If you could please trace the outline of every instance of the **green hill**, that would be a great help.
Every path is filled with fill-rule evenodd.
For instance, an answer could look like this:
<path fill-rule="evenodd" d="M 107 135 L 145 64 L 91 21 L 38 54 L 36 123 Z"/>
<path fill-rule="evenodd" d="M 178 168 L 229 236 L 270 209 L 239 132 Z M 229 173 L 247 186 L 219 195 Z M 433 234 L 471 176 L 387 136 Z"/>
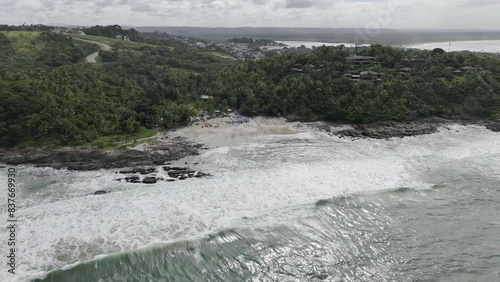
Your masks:
<path fill-rule="evenodd" d="M 3 102 L 0 106 L 0 146 L 19 145 L 39 146 L 46 145 L 79 145 L 92 144 L 102 146 L 109 146 L 108 142 L 100 145 L 99 140 L 125 141 L 146 128 L 165 127 L 169 128 L 180 125 L 187 120 L 197 106 L 199 96 L 192 90 L 192 84 L 198 74 L 220 69 L 234 61 L 208 52 L 203 52 L 185 47 L 161 46 L 136 42 L 128 42 L 111 38 L 65 34 L 61 35 L 48 32 L 0 31 L 0 98 Z M 100 49 L 98 45 L 72 40 L 72 36 L 107 43 L 114 48 L 109 51 L 100 51 L 100 64 L 87 64 L 84 57 Z M 106 135 L 110 138 L 99 138 Z"/>
<path fill-rule="evenodd" d="M 188 46 L 175 39 L 161 40 L 146 40 L 136 36 L 137 41 L 124 41 L 109 37 L 26 31 L 5 31 L 0 33 L 0 146 L 63 146 L 89 145 L 101 147 L 113 146 L 136 138 L 154 135 L 157 128 L 171 129 L 186 123 L 192 115 L 201 110 L 236 109 L 247 115 L 260 115 L 292 116 L 305 120 L 323 120 L 351 123 L 370 123 L 382 121 L 405 121 L 434 116 L 467 119 L 500 119 L 500 59 L 499 55 L 465 52 L 448 52 L 438 49 L 432 51 L 399 49 L 387 46 L 376 45 L 361 48 L 321 47 L 314 50 L 301 49 L 288 51 L 284 54 L 242 63 L 220 53 Z M 97 45 L 74 40 L 72 36 L 110 44 L 112 50 L 100 52 L 98 64 L 85 63 L 85 57 L 100 49 Z M 116 28 L 98 27 L 89 31 L 111 36 L 118 32 L 136 33 Z M 210 101 L 201 101 L 201 95 L 213 96 Z M 353 58 L 361 58 L 362 63 L 353 62 Z"/>

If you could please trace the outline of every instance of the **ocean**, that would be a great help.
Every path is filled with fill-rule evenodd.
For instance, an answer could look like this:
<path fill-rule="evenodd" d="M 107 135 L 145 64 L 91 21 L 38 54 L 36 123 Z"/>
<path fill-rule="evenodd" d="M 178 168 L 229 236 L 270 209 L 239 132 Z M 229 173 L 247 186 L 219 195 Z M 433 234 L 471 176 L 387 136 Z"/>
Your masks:
<path fill-rule="evenodd" d="M 305 281 L 500 281 L 500 135 L 478 126 L 455 125 L 430 135 L 388 140 L 349 139 L 329 136 L 317 131 L 249 138 L 247 143 L 213 149 L 178 162 L 182 166 L 186 161 L 196 169 L 213 174 L 211 178 L 159 183 L 151 185 L 116 182 L 117 170 L 74 172 L 27 166 L 17 167 L 18 202 L 17 267 L 15 276 L 7 272 L 6 263 L 8 229 L 0 228 L 0 236 L 5 242 L 0 245 L 4 260 L 0 281 Z M 6 223 L 7 191 L 0 194 L 4 219 Z M 7 168 L 0 169 L 0 183 L 6 186 Z M 109 194 L 96 196 L 92 193 L 98 190 L 110 190 Z"/>
<path fill-rule="evenodd" d="M 467 41 L 447 42 L 443 42 L 427 43 L 412 45 L 406 47 L 420 49 L 432 50 L 436 48 L 440 48 L 446 51 L 463 51 L 465 50 L 473 52 L 479 52 L 500 53 L 500 40 L 481 40 L 477 41 Z"/>
<path fill-rule="evenodd" d="M 440 48 L 446 51 L 462 51 L 466 50 L 474 52 L 479 52 L 500 53 L 500 40 L 480 40 L 476 41 L 466 41 L 444 42 L 437 42 L 416 44 L 403 46 L 407 48 L 412 48 L 428 50 L 432 50 L 436 48 Z M 343 45 L 346 47 L 355 47 L 356 45 L 351 43 L 331 43 L 319 42 L 297 41 L 278 41 L 278 43 L 282 43 L 287 45 L 289 47 L 293 47 L 297 48 L 303 46 L 310 48 L 324 46 L 338 46 Z M 284 47 L 268 47 L 268 49 L 281 49 Z M 357 45 L 359 46 L 370 46 L 368 45 Z"/>

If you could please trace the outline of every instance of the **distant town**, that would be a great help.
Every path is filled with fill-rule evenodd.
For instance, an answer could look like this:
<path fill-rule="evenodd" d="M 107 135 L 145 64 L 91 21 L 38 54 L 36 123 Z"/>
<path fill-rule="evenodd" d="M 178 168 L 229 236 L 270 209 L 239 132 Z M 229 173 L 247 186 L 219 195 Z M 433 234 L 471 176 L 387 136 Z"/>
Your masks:
<path fill-rule="evenodd" d="M 244 37 L 228 39 L 224 41 L 211 41 L 204 39 L 192 37 L 188 37 L 185 33 L 177 36 L 166 33 L 152 32 L 142 32 L 141 35 L 146 38 L 160 40 L 176 40 L 190 47 L 214 51 L 223 53 L 229 55 L 235 59 L 243 61 L 250 60 L 258 60 L 268 56 L 282 55 L 284 53 L 288 50 L 293 50 L 302 48 L 306 50 L 306 47 L 294 48 L 282 43 L 267 39 L 256 39 Z M 57 27 L 52 30 L 53 32 L 58 34 L 65 33 L 83 35 L 87 34 L 79 27 Z M 127 41 L 131 41 L 130 36 L 120 34 L 113 36 L 117 39 Z"/>

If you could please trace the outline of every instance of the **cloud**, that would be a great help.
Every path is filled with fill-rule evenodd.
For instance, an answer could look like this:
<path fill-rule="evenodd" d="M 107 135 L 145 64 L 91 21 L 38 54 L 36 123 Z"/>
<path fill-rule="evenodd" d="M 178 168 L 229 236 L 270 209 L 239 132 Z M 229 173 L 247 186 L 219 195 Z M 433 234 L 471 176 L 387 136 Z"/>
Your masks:
<path fill-rule="evenodd" d="M 496 0 L 460 0 L 462 1 L 458 1 L 458 4 L 469 7 L 481 7 L 494 5 L 498 5 L 500 1 Z"/>
<path fill-rule="evenodd" d="M 103 7 L 114 6 L 115 4 L 114 0 L 104 0 L 100 2 L 96 2 L 95 4 L 96 6 Z"/>
<path fill-rule="evenodd" d="M 312 0 L 286 0 L 285 8 L 309 8 L 314 6 L 314 4 Z"/>
<path fill-rule="evenodd" d="M 252 3 L 258 6 L 261 5 L 263 5 L 269 2 L 270 1 L 264 0 L 252 0 Z"/>
<path fill-rule="evenodd" d="M 132 11 L 137 12 L 153 12 L 157 11 L 157 9 L 151 5 L 149 4 L 140 4 L 131 8 Z"/>
<path fill-rule="evenodd" d="M 493 24 L 498 22 L 497 15 L 491 11 L 500 10 L 500 1 L 496 0 L 330 0 L 16 0 L 0 0 L 0 23 L 13 24 L 22 24 L 23 21 L 36 23 L 40 19 L 55 23 L 62 23 L 80 25 L 111 24 L 130 25 L 215 26 L 228 27 L 251 26 L 316 27 L 363 27 L 371 21 L 387 18 L 387 12 L 391 15 L 386 28 L 412 28 L 421 29 L 428 28 L 445 29 L 449 28 L 462 29 L 486 29 L 499 28 Z M 388 8 L 391 4 L 400 3 L 400 7 L 395 11 Z"/>

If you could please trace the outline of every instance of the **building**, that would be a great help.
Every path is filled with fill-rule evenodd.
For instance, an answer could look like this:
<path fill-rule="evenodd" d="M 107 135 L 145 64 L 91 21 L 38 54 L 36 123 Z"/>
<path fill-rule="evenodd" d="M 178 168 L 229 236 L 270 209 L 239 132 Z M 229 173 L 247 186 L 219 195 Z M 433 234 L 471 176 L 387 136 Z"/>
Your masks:
<path fill-rule="evenodd" d="M 459 69 L 463 72 L 467 73 L 476 72 L 477 70 L 477 68 L 470 66 L 464 66 L 466 67 L 462 67 Z"/>
<path fill-rule="evenodd" d="M 292 68 L 288 70 L 290 71 L 288 72 L 295 73 L 304 73 L 304 70 L 301 68 Z"/>
<path fill-rule="evenodd" d="M 125 35 L 116 35 L 116 37 L 114 38 L 125 41 L 130 41 L 129 37 Z"/>
<path fill-rule="evenodd" d="M 207 47 L 205 43 L 201 42 L 198 42 L 194 44 L 196 45 L 196 46 L 200 48 L 204 48 L 203 49 Z"/>
<path fill-rule="evenodd" d="M 212 96 L 204 95 L 203 95 L 199 98 L 202 100 L 207 101 L 213 99 L 213 97 Z"/>
<path fill-rule="evenodd" d="M 360 76 L 362 80 L 374 81 L 382 77 L 382 75 L 383 74 L 372 71 L 365 71 L 360 73 Z"/>
<path fill-rule="evenodd" d="M 422 64 L 424 64 L 428 61 L 424 58 L 418 57 L 413 57 L 411 58 L 410 59 L 411 63 L 415 65 Z"/>
<path fill-rule="evenodd" d="M 347 63 L 354 65 L 366 66 L 370 66 L 374 63 L 375 57 L 367 56 L 359 56 L 355 54 L 354 54 L 347 57 L 345 58 Z"/>

